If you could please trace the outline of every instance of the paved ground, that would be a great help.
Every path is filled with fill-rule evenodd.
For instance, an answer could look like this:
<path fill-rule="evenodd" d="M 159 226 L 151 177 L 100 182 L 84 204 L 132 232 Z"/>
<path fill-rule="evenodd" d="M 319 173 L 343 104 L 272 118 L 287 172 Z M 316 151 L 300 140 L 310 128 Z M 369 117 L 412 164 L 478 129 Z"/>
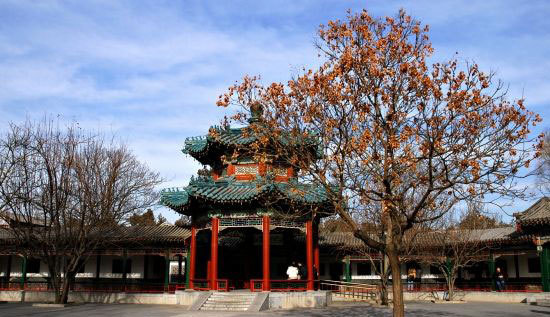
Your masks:
<path fill-rule="evenodd" d="M 32 307 L 31 304 L 9 303 L 0 305 L 0 316 L 18 317 L 23 316 L 33 316 L 86 317 L 99 316 L 144 317 L 148 316 L 161 317 L 187 317 L 196 316 L 200 317 L 221 316 L 231 317 L 236 316 L 254 316 L 259 315 L 263 316 L 284 317 L 304 316 L 311 317 L 340 316 L 344 317 L 367 316 L 391 316 L 391 311 L 387 309 L 376 308 L 359 304 L 343 304 L 321 309 L 304 309 L 285 311 L 271 311 L 259 313 L 238 313 L 226 312 L 222 313 L 200 312 L 187 312 L 183 306 L 155 305 L 109 304 L 88 304 L 63 308 L 44 308 Z M 447 304 L 417 303 L 407 303 L 406 316 L 423 317 L 485 316 L 490 317 L 535 316 L 550 316 L 550 307 L 529 306 L 525 304 L 504 304 L 482 303 Z"/>

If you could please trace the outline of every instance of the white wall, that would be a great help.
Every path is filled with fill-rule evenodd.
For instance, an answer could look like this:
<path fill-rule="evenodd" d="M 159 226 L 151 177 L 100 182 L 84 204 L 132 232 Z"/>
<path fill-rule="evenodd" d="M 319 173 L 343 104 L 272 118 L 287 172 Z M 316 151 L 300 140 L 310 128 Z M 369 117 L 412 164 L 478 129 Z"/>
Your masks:
<path fill-rule="evenodd" d="M 112 260 L 120 257 L 114 256 L 101 256 L 100 277 L 103 278 L 122 278 L 122 274 L 112 274 Z M 144 278 L 144 256 L 138 255 L 140 256 L 129 256 L 128 258 L 132 260 L 131 271 L 127 275 L 128 278 Z M 78 278 L 94 278 L 96 273 L 96 256 L 91 256 L 85 264 L 84 273 L 79 273 L 75 276 Z M 12 256 L 11 273 L 11 277 L 21 277 L 22 262 L 22 258 L 18 256 Z M 41 261 L 40 266 L 40 273 L 27 273 L 27 277 L 48 277 L 49 275 L 47 264 Z M 0 256 L 0 277 L 6 276 L 7 268 L 8 256 Z"/>
<path fill-rule="evenodd" d="M 4 256 L 0 255 L 0 277 L 2 277 L 6 276 L 7 268 L 8 256 Z"/>
<path fill-rule="evenodd" d="M 12 256 L 11 273 L 10 277 L 21 277 L 22 275 L 22 264 L 23 258 L 18 256 Z M 41 261 L 40 264 L 39 273 L 27 273 L 27 278 L 44 278 L 49 276 L 48 268 L 46 264 L 45 263 Z"/>
<path fill-rule="evenodd" d="M 102 255 L 101 257 L 100 274 L 100 278 L 122 278 L 123 273 L 112 273 L 112 261 L 115 259 L 122 259 L 122 256 Z M 131 259 L 132 262 L 131 267 L 131 272 L 127 272 L 127 278 L 143 278 L 144 274 L 144 256 L 138 255 L 140 256 L 128 256 L 128 259 Z M 94 260 L 93 271 L 95 273 L 96 263 Z M 85 268 L 88 269 L 88 264 Z"/>
<path fill-rule="evenodd" d="M 528 254 L 522 254 L 518 255 L 518 259 L 520 278 L 540 278 L 541 273 L 528 273 L 528 258 L 535 258 L 539 260 L 538 255 L 534 251 Z M 112 262 L 114 259 L 121 258 L 120 256 L 105 255 L 101 256 L 100 278 L 122 278 L 122 274 L 112 274 Z M 139 279 L 144 277 L 144 256 L 140 255 L 138 256 L 128 256 L 132 261 L 132 271 L 128 273 L 127 277 Z M 320 279 L 330 279 L 330 267 L 331 263 L 337 263 L 343 266 L 346 264 L 336 257 L 330 258 L 323 257 L 320 262 L 324 264 L 324 272 L 320 272 Z M 91 256 L 85 264 L 85 273 L 79 273 L 76 277 L 83 278 L 91 278 L 95 277 L 96 269 L 96 256 Z M 351 265 L 352 280 L 374 280 L 379 278 L 372 269 L 371 275 L 357 275 L 357 262 L 352 260 Z M 11 277 L 21 277 L 21 270 L 22 258 L 18 256 L 12 256 L 11 273 Z M 507 255 L 500 258 L 505 260 L 507 264 L 507 271 L 509 278 L 515 278 L 515 264 L 513 255 Z M 47 265 L 42 262 L 39 273 L 28 273 L 27 277 L 48 277 L 48 272 Z M 149 272 L 148 276 L 151 278 L 160 277 L 165 272 L 155 272 L 153 265 L 154 258 L 150 256 L 149 263 Z M 7 269 L 7 254 L 0 256 L 0 277 L 5 276 Z M 429 266 L 423 264 L 422 269 L 422 278 L 437 278 L 442 276 L 438 274 L 434 275 L 430 274 Z M 406 278 L 406 266 L 404 263 L 401 268 L 402 270 L 402 278 Z M 346 272 L 343 268 L 342 272 Z"/>
<path fill-rule="evenodd" d="M 541 273 L 529 273 L 528 268 L 528 258 L 537 258 L 538 262 L 540 259 L 538 255 L 534 252 L 533 253 L 520 255 L 518 256 L 518 260 L 520 277 L 541 277 Z"/>

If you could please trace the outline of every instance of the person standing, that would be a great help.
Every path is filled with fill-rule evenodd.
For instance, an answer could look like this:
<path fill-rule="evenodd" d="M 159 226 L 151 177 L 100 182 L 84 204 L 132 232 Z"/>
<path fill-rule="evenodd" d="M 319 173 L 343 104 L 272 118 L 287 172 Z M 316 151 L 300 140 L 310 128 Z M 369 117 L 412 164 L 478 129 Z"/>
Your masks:
<path fill-rule="evenodd" d="M 500 267 L 497 267 L 495 272 L 496 284 L 497 291 L 503 291 L 505 288 L 505 277 Z"/>
<path fill-rule="evenodd" d="M 295 280 L 299 279 L 299 272 L 297 267 L 296 266 L 295 262 L 292 262 L 287 269 L 286 273 L 288 277 L 288 280 Z"/>
<path fill-rule="evenodd" d="M 408 270 L 407 279 L 407 290 L 410 291 L 414 290 L 414 282 L 416 278 L 416 269 L 413 267 Z"/>

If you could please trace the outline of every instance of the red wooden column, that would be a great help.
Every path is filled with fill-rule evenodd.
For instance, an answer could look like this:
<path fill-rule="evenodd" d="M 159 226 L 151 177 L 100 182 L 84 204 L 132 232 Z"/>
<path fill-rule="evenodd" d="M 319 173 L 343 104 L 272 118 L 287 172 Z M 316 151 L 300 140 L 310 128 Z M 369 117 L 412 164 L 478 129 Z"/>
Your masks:
<path fill-rule="evenodd" d="M 196 228 L 194 224 L 192 224 L 191 229 L 191 235 L 190 250 L 191 256 L 190 254 L 189 273 L 189 285 L 190 289 L 194 289 L 194 285 L 193 280 L 195 279 L 195 275 L 196 253 Z"/>
<path fill-rule="evenodd" d="M 314 278 L 319 278 L 320 273 L 320 263 L 319 254 L 320 256 L 319 249 L 319 220 L 315 219 L 313 223 L 313 235 L 314 233 L 313 242 L 313 250 L 314 266 L 318 276 L 316 277 L 314 274 Z"/>
<path fill-rule="evenodd" d="M 313 239 L 312 220 L 307 220 L 306 225 L 306 242 L 307 264 L 307 290 L 314 290 L 313 269 Z"/>
<path fill-rule="evenodd" d="M 264 214 L 262 223 L 263 225 L 263 291 L 270 291 L 270 233 L 270 217 Z"/>
<path fill-rule="evenodd" d="M 211 277 L 210 285 L 212 290 L 217 290 L 218 268 L 218 236 L 219 220 L 217 217 L 213 217 L 211 221 L 212 221 L 211 232 Z"/>

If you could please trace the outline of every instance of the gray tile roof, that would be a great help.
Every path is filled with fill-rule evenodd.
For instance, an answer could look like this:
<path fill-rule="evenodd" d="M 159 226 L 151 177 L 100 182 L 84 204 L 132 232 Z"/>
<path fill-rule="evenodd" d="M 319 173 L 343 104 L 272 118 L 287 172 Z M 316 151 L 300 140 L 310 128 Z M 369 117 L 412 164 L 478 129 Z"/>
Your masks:
<path fill-rule="evenodd" d="M 550 197 L 543 197 L 523 212 L 514 214 L 516 218 L 516 222 L 522 226 L 550 224 Z"/>
<path fill-rule="evenodd" d="M 529 240 L 531 236 L 519 236 L 513 226 L 506 226 L 497 228 L 473 230 L 472 235 L 472 239 L 488 243 L 511 241 Z M 338 246 L 346 248 L 355 248 L 363 246 L 362 241 L 357 238 L 350 232 L 325 232 L 320 234 L 319 244 L 323 246 Z M 424 232 L 415 236 L 414 239 L 414 245 L 421 246 L 433 246 L 442 245 L 444 242 L 444 232 L 440 231 L 432 231 L 430 232 Z M 407 235 L 406 238 L 411 239 L 411 235 Z"/>
<path fill-rule="evenodd" d="M 133 242 L 161 243 L 166 242 L 179 242 L 183 245 L 184 241 L 190 236 L 190 229 L 172 225 L 161 225 L 159 226 L 142 226 L 120 227 L 116 227 L 109 230 L 102 231 L 100 235 L 104 236 L 106 242 L 126 243 Z M 6 227 L 0 227 L 0 240 L 7 244 L 13 236 L 9 229 Z"/>
<path fill-rule="evenodd" d="M 172 225 L 161 225 L 159 226 L 141 226 L 119 227 L 108 233 L 106 236 L 122 241 L 165 242 L 176 242 L 180 241 L 183 245 L 184 240 L 190 236 L 190 229 Z"/>

